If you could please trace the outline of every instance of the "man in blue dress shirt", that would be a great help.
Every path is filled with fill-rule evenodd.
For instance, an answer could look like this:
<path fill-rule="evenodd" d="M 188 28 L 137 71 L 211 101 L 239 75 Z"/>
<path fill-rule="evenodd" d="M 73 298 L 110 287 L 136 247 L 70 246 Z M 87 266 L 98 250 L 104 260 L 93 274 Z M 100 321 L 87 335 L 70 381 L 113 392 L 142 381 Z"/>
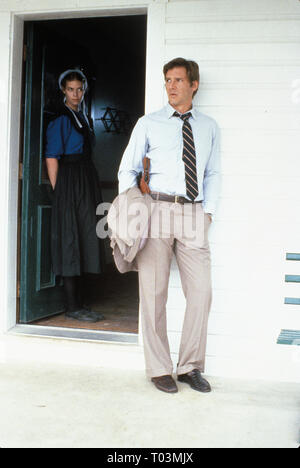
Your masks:
<path fill-rule="evenodd" d="M 200 78 L 198 64 L 178 57 L 164 66 L 164 73 L 167 93 L 169 101 L 166 107 L 157 112 L 144 116 L 137 122 L 119 168 L 119 189 L 120 193 L 136 185 L 137 176 L 143 169 L 143 159 L 146 155 L 150 160 L 150 181 L 149 186 L 154 205 L 151 218 L 151 232 L 146 244 L 137 257 L 145 358 L 147 375 L 159 390 L 174 394 L 179 390 L 173 376 L 173 367 L 167 335 L 166 312 L 169 279 L 172 259 L 174 254 L 178 265 L 184 294 L 186 299 L 186 308 L 177 367 L 178 381 L 187 383 L 194 389 L 201 392 L 211 392 L 211 386 L 200 374 L 204 371 L 208 317 L 212 299 L 210 250 L 208 240 L 208 231 L 216 209 L 220 188 L 220 171 L 219 128 L 213 119 L 199 112 L 193 105 L 193 99 L 198 90 Z"/>

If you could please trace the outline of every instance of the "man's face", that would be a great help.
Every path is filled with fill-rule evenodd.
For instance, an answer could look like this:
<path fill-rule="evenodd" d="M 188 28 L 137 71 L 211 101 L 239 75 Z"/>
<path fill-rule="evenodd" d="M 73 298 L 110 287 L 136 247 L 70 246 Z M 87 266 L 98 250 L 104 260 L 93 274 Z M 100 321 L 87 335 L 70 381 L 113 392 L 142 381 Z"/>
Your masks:
<path fill-rule="evenodd" d="M 166 77 L 166 90 L 169 98 L 169 102 L 175 109 L 179 107 L 191 107 L 194 93 L 198 88 L 199 84 L 198 81 L 195 81 L 191 84 L 188 77 L 186 69 L 183 67 L 175 67 L 167 72 Z"/>

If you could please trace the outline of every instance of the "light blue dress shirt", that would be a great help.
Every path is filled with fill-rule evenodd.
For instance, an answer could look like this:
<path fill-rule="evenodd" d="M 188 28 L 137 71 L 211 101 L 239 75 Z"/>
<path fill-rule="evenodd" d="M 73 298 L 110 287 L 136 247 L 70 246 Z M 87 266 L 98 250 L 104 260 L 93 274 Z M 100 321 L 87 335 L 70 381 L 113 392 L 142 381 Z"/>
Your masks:
<path fill-rule="evenodd" d="M 123 156 L 118 173 L 120 193 L 136 185 L 136 178 L 139 172 L 143 171 L 143 156 L 150 158 L 150 191 L 160 192 L 170 195 L 177 195 L 189 198 L 186 193 L 185 168 L 182 158 L 183 152 L 183 140 L 182 131 L 183 121 L 179 118 L 173 116 L 175 109 L 169 104 L 159 111 L 142 117 L 138 121 L 132 133 L 131 138 Z M 196 153 L 199 194 L 195 201 L 203 201 L 204 212 L 214 214 L 216 210 L 220 189 L 220 133 L 216 122 L 211 118 L 192 108 L 192 116 L 189 120 L 193 131 Z"/>

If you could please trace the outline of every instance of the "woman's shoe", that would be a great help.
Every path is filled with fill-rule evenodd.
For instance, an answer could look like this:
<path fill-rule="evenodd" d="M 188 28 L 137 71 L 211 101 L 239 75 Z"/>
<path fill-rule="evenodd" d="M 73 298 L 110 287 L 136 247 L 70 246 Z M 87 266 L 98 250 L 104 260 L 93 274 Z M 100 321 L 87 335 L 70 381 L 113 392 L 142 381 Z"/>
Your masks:
<path fill-rule="evenodd" d="M 80 321 L 95 323 L 101 320 L 98 314 L 92 311 L 83 308 L 79 310 L 75 311 L 69 311 L 65 313 L 66 317 Z"/>
<path fill-rule="evenodd" d="M 90 306 L 84 304 L 83 307 L 83 309 L 89 312 L 90 312 L 96 316 L 97 316 L 99 321 L 101 320 L 105 320 L 105 316 L 101 313 L 93 310 L 90 308 Z"/>

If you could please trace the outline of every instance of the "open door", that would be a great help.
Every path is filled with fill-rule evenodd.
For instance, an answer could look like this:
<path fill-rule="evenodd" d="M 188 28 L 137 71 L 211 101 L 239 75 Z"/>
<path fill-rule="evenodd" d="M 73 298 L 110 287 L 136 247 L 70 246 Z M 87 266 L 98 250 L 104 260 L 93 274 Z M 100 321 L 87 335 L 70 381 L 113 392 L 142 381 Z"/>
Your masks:
<path fill-rule="evenodd" d="M 20 323 L 27 323 L 62 312 L 64 308 L 62 287 L 60 278 L 56 278 L 52 271 L 50 246 L 51 206 L 51 196 L 50 183 L 47 176 L 43 155 L 44 145 L 44 134 L 47 127 L 49 116 L 55 112 L 55 107 L 51 107 L 51 103 L 57 103 L 62 99 L 58 90 L 57 81 L 59 74 L 64 70 L 78 66 L 84 70 L 87 66 L 91 72 L 87 51 L 73 42 L 67 43 L 65 39 L 53 36 L 46 28 L 42 28 L 36 23 L 26 23 L 25 35 L 26 53 L 26 66 L 24 140 L 22 185 L 21 244 L 20 291 Z M 63 46 L 68 53 L 58 58 L 57 53 L 57 48 Z"/>
<path fill-rule="evenodd" d="M 21 146 L 22 178 L 20 182 L 20 205 L 19 266 L 20 296 L 17 322 L 47 327 L 65 329 L 85 328 L 100 331 L 117 332 L 115 340 L 119 340 L 120 333 L 137 334 L 139 315 L 138 279 L 135 271 L 122 276 L 115 267 L 109 239 L 103 240 L 103 270 L 100 275 L 86 275 L 86 291 L 91 307 L 105 316 L 106 320 L 91 324 L 65 318 L 61 278 L 55 278 L 52 272 L 50 245 L 51 203 L 51 191 L 43 156 L 45 131 L 49 121 L 63 100 L 58 85 L 58 77 L 62 71 L 72 68 L 80 68 L 87 77 L 89 88 L 86 98 L 86 108 L 93 119 L 96 138 L 93 159 L 100 183 L 104 202 L 112 202 L 118 193 L 118 168 L 129 139 L 128 124 L 133 125 L 144 113 L 145 94 L 147 15 L 122 16 L 50 20 L 25 22 L 25 41 L 27 56 L 24 66 L 23 108 L 24 138 Z M 112 109 L 120 115 L 126 117 L 124 128 L 106 128 L 104 119 L 109 116 L 108 109 Z"/>

